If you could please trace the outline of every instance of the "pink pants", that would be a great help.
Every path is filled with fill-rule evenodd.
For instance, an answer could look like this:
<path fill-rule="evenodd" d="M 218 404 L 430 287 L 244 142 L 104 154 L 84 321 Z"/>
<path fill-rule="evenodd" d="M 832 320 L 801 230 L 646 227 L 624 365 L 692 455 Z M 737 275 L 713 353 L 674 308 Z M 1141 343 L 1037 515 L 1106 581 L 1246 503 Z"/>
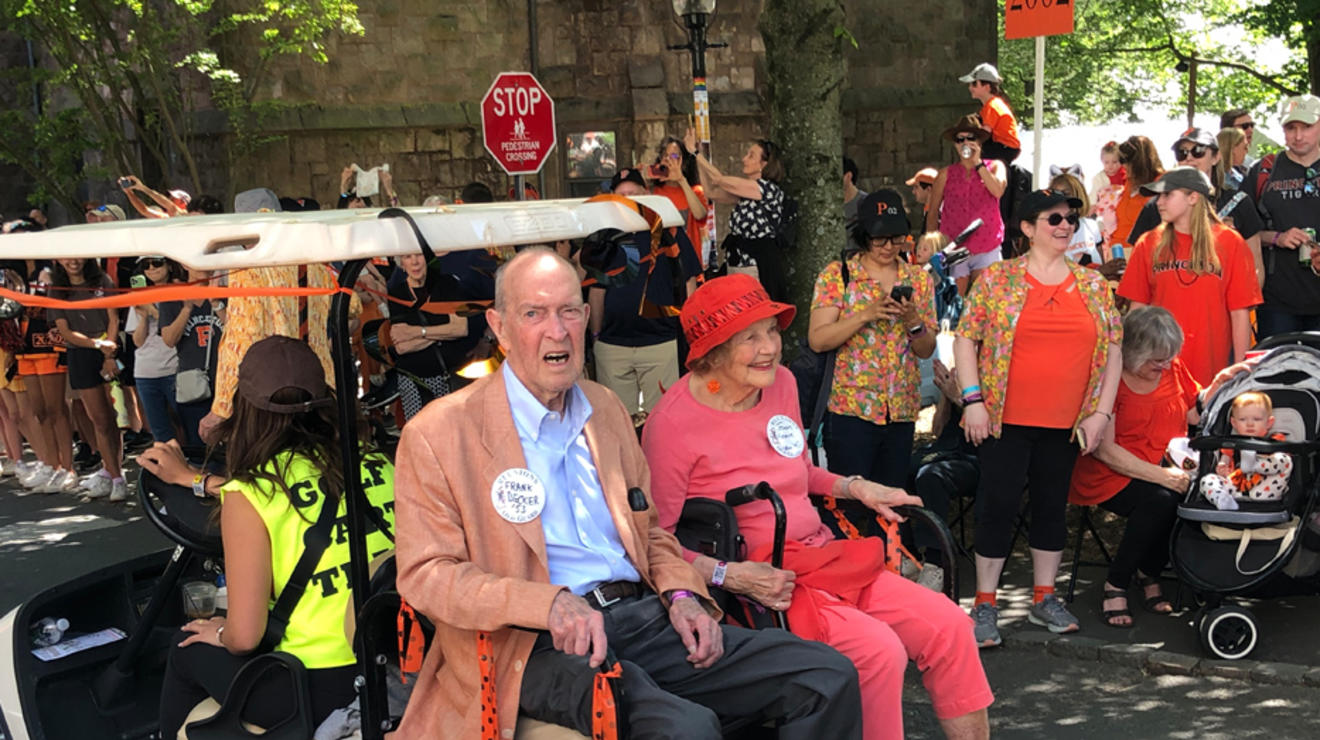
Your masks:
<path fill-rule="evenodd" d="M 954 601 L 888 571 L 881 571 L 867 597 L 856 607 L 822 593 L 827 605 L 821 609 L 822 641 L 849 657 L 859 671 L 862 699 L 864 737 L 868 740 L 903 738 L 902 692 L 907 661 L 915 659 L 939 720 L 949 719 L 988 707 L 994 701 L 974 639 L 970 618 Z"/>

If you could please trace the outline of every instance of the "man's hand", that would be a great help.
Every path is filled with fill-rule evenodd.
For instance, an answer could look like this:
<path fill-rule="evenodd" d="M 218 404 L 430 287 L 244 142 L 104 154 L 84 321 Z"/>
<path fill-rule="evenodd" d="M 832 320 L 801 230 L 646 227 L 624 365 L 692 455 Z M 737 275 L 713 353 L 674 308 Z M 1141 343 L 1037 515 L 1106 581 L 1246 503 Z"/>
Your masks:
<path fill-rule="evenodd" d="M 696 598 L 685 597 L 672 601 L 669 610 L 670 620 L 688 651 L 688 660 L 695 668 L 702 669 L 713 665 L 723 654 L 723 634 L 719 625 L 702 607 Z"/>
<path fill-rule="evenodd" d="M 792 594 L 795 587 L 795 572 L 788 570 L 777 569 L 767 563 L 754 561 L 728 562 L 724 587 L 730 591 L 751 597 L 768 608 L 779 611 L 786 610 L 791 603 Z"/>
<path fill-rule="evenodd" d="M 566 590 L 559 592 L 552 603 L 547 622 L 556 649 L 571 655 L 590 655 L 589 664 L 591 668 L 598 668 L 605 659 L 607 644 L 601 612 L 591 608 L 583 598 Z"/>

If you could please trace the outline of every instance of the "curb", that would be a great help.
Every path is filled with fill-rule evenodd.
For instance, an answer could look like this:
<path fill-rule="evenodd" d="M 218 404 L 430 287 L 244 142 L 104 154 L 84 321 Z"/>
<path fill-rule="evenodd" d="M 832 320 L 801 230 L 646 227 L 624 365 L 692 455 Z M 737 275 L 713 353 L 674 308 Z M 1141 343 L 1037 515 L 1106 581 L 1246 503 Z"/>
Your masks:
<path fill-rule="evenodd" d="M 1320 687 L 1320 667 L 1287 663 L 1246 660 L 1229 661 L 1199 657 L 1138 644 L 1112 643 L 1100 639 L 1073 634 L 1057 635 L 1046 631 L 1014 630 L 1003 633 L 1003 648 L 1040 650 L 1059 657 L 1116 664 L 1139 669 L 1149 675 L 1197 676 L 1227 678 L 1259 685 L 1285 685 L 1312 688 Z"/>

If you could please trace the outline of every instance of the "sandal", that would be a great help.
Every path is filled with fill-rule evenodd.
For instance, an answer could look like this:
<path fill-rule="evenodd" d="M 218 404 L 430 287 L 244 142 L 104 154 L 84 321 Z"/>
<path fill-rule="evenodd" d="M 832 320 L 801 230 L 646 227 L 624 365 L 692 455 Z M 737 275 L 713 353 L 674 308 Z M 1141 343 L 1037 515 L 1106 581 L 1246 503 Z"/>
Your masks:
<path fill-rule="evenodd" d="M 1127 608 L 1109 610 L 1103 609 L 1103 601 L 1102 604 L 1102 617 L 1108 627 L 1119 629 L 1130 629 L 1134 626 L 1131 611 Z M 1108 600 L 1118 598 L 1128 598 L 1127 591 L 1123 589 L 1113 589 L 1105 588 L 1103 591 L 1103 600 Z M 1120 617 L 1128 617 L 1128 624 L 1116 624 L 1113 620 Z"/>
<path fill-rule="evenodd" d="M 1142 589 L 1142 604 L 1144 609 L 1151 613 L 1165 615 L 1171 614 L 1174 610 L 1172 602 L 1163 595 L 1161 586 L 1161 593 L 1154 596 L 1146 596 L 1146 588 L 1152 585 L 1160 586 L 1158 579 L 1139 574 L 1134 579 L 1136 585 Z M 1167 605 L 1169 609 L 1157 609 L 1162 604 Z"/>

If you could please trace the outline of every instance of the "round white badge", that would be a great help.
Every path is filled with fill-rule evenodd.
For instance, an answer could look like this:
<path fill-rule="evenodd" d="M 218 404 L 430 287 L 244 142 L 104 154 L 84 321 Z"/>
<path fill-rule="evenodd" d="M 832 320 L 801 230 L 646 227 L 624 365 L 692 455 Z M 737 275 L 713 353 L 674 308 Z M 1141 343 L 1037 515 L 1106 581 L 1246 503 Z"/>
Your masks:
<path fill-rule="evenodd" d="M 511 468 L 501 473 L 492 484 L 491 495 L 492 503 L 498 514 L 507 521 L 514 523 L 527 523 L 537 518 L 543 510 L 546 499 L 545 487 L 535 473 L 525 468 Z"/>
<path fill-rule="evenodd" d="M 771 417 L 767 424 L 767 437 L 773 449 L 782 456 L 789 458 L 794 458 L 801 455 L 805 447 L 805 439 L 802 429 L 790 417 L 781 414 Z"/>

